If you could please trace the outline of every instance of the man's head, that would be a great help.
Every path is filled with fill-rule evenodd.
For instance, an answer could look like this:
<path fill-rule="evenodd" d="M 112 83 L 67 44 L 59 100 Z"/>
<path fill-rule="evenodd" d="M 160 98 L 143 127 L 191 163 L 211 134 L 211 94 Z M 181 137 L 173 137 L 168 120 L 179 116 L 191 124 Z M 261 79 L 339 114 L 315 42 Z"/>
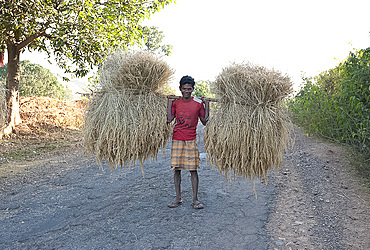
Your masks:
<path fill-rule="evenodd" d="M 183 76 L 180 81 L 180 86 L 179 88 L 181 92 L 184 99 L 188 99 L 191 98 L 191 93 L 193 92 L 195 83 L 194 79 L 190 76 L 186 75 L 187 76 Z"/>
<path fill-rule="evenodd" d="M 195 83 L 194 78 L 191 77 L 191 76 L 185 75 L 187 76 L 183 76 L 180 81 L 180 88 L 185 84 L 191 84 L 194 89 L 194 87 Z"/>

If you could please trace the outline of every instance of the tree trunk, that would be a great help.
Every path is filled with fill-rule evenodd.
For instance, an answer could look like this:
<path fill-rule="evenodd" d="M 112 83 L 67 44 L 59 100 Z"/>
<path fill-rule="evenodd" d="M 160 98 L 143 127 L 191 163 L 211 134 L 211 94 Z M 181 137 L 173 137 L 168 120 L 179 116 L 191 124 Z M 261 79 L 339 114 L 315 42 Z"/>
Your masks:
<path fill-rule="evenodd" d="M 20 124 L 21 122 L 19 110 L 19 84 L 20 66 L 19 61 L 20 51 L 15 44 L 11 44 L 7 43 L 8 61 L 7 69 L 6 88 L 7 89 L 6 96 L 6 101 L 8 108 L 8 126 L 4 129 L 3 133 L 4 135 L 12 133 L 14 130 L 16 125 Z"/>

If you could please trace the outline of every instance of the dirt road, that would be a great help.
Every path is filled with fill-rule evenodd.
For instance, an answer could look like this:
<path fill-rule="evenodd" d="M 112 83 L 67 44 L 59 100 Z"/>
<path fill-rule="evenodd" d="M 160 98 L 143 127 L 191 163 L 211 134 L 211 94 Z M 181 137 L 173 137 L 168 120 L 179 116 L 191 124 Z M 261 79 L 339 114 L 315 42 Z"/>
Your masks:
<path fill-rule="evenodd" d="M 286 153 L 283 166 L 279 172 L 273 176 L 273 184 L 276 188 L 277 195 L 274 212 L 270 216 L 267 228 L 273 237 L 269 245 L 271 249 L 370 249 L 370 212 L 369 208 L 370 200 L 369 190 L 362 186 L 358 178 L 354 177 L 354 169 L 346 158 L 344 150 L 337 146 L 321 142 L 306 136 L 300 129 L 296 128 L 295 133 L 296 137 L 294 147 Z"/>
<path fill-rule="evenodd" d="M 345 159 L 341 157 L 342 152 L 339 148 L 314 141 L 298 130 L 294 147 L 286 153 L 284 166 L 279 170 L 270 174 L 268 186 L 255 181 L 258 200 L 253 193 L 253 184 L 245 180 L 238 179 L 228 185 L 224 178 L 206 164 L 202 139 L 199 144 L 201 154 L 200 185 L 199 199 L 206 204 L 203 210 L 194 210 L 191 206 L 191 186 L 189 173 L 183 172 L 182 189 L 184 204 L 178 208 L 168 208 L 167 204 L 174 199 L 174 192 L 172 172 L 169 166 L 170 145 L 168 144 L 164 155 L 160 154 L 157 161 L 144 164 L 144 177 L 137 166 L 129 172 L 119 169 L 115 172 L 111 172 L 109 167 L 104 164 L 104 172 L 99 168 L 92 157 L 83 155 L 81 147 L 75 147 L 63 153 L 33 162 L 24 162 L 0 166 L 3 173 L 14 173 L 0 178 L 0 249 L 291 249 L 366 249 L 370 247 L 369 237 L 369 194 L 347 171 Z"/>

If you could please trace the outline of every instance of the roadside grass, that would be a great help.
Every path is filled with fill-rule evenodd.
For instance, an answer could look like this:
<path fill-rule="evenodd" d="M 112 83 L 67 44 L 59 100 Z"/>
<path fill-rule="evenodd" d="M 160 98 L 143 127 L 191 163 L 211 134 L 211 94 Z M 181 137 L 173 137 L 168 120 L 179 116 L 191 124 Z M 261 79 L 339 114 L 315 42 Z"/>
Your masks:
<path fill-rule="evenodd" d="M 350 146 L 345 146 L 345 147 L 350 165 L 354 172 L 356 176 L 360 179 L 360 183 L 367 188 L 368 191 L 370 191 L 370 155 L 362 153 Z"/>
<path fill-rule="evenodd" d="M 32 145 L 31 147 L 29 144 L 27 148 L 16 148 L 12 151 L 4 153 L 2 157 L 4 162 L 17 161 L 32 160 L 41 155 L 42 154 L 56 150 L 61 148 L 67 145 L 68 144 L 64 141 L 46 141 L 48 142 L 37 143 Z"/>
<path fill-rule="evenodd" d="M 10 137 L 0 140 L 0 179 L 4 179 L 22 173 L 26 173 L 30 168 L 39 166 L 44 162 L 46 162 L 52 159 L 56 159 L 62 155 L 77 151 L 81 149 L 82 151 L 82 131 L 78 130 L 67 130 L 61 129 L 58 131 L 53 130 L 53 133 L 37 134 L 26 134 L 22 133 L 14 134 Z"/>
<path fill-rule="evenodd" d="M 10 137 L 0 140 L 0 165 L 9 163 L 13 162 L 30 161 L 37 159 L 45 155 L 54 151 L 63 150 L 67 148 L 72 145 L 81 144 L 82 140 L 82 130 L 69 130 L 61 129 L 58 131 L 53 130 L 53 133 L 35 134 L 24 134 L 22 133 L 14 134 Z"/>
<path fill-rule="evenodd" d="M 0 140 L 0 166 L 11 162 L 30 161 L 42 157 L 48 153 L 65 148 L 72 144 L 75 145 L 82 142 L 82 135 L 83 119 L 87 101 L 83 100 L 69 101 L 67 102 L 47 97 L 20 97 L 20 114 L 22 123 L 16 126 L 14 133 L 7 137 Z"/>

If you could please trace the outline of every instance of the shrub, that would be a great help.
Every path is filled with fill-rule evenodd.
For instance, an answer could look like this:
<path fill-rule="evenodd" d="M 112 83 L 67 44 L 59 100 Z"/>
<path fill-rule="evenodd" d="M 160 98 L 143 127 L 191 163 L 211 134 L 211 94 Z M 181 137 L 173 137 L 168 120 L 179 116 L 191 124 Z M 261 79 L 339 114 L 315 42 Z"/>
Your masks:
<path fill-rule="evenodd" d="M 346 60 L 333 69 L 323 72 L 313 80 L 309 78 L 305 78 L 306 84 L 295 98 L 290 101 L 289 106 L 294 115 L 296 123 L 304 128 L 308 133 L 317 134 L 339 141 L 347 143 L 355 146 L 369 155 L 370 142 L 370 48 L 350 52 Z"/>

